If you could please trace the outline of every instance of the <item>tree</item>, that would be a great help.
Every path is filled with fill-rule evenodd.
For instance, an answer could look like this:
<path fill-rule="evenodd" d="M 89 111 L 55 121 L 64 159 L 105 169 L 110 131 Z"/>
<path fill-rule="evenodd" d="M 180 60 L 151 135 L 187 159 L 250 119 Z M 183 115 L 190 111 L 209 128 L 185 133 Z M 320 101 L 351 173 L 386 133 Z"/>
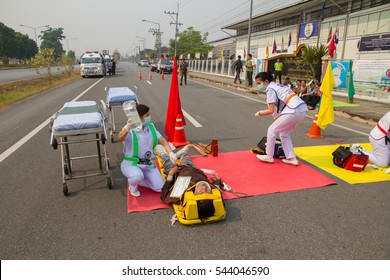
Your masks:
<path fill-rule="evenodd" d="M 50 86 L 51 86 L 52 80 L 52 73 L 51 71 L 52 67 L 56 66 L 54 54 L 54 49 L 52 48 L 41 48 L 41 52 L 31 59 L 31 64 L 39 75 L 43 69 L 45 69 L 46 73 L 44 73 L 48 81 Z"/>
<path fill-rule="evenodd" d="M 195 53 L 206 53 L 214 47 L 206 44 L 207 40 L 208 33 L 207 32 L 201 35 L 200 31 L 196 31 L 193 27 L 188 27 L 184 32 L 179 33 L 177 43 L 177 56 L 191 54 L 191 57 L 195 57 Z M 169 44 L 170 48 L 169 52 L 173 57 L 175 46 L 175 40 L 170 38 Z"/>
<path fill-rule="evenodd" d="M 58 66 L 64 68 L 66 74 L 70 77 L 74 69 L 74 65 L 75 59 L 74 57 L 73 58 L 69 56 L 70 51 L 69 50 L 68 55 L 65 55 L 65 53 L 62 54 L 61 57 L 58 62 Z M 73 53 L 73 57 L 74 55 L 74 51 Z"/>
<path fill-rule="evenodd" d="M 27 35 L 16 32 L 12 29 L 6 26 L 0 22 L 0 57 L 2 57 L 3 63 L 8 65 L 9 61 L 9 58 L 15 58 L 21 60 L 29 59 L 35 55 L 38 51 L 37 47 L 36 42 L 28 37 Z"/>
<path fill-rule="evenodd" d="M 113 55 L 112 55 L 116 62 L 117 60 L 117 63 L 120 59 L 120 54 L 118 50 L 116 48 L 113 53 Z"/>
<path fill-rule="evenodd" d="M 67 54 L 67 56 L 73 60 L 74 62 L 76 60 L 75 51 L 71 50 L 69 50 Z"/>
<path fill-rule="evenodd" d="M 42 35 L 37 36 L 42 39 L 41 48 L 42 49 L 53 49 L 54 51 L 54 60 L 58 60 L 64 52 L 61 41 L 62 40 L 66 38 L 63 34 L 63 28 L 54 28 L 48 27 L 46 31 L 41 31 Z"/>
<path fill-rule="evenodd" d="M 302 53 L 302 56 L 299 58 L 298 63 L 298 67 L 301 68 L 306 67 L 304 66 L 309 66 L 310 70 L 309 71 L 311 77 L 315 77 L 319 82 L 321 78 L 321 73 L 322 57 L 328 53 L 328 50 L 326 46 L 321 44 L 319 47 L 311 46 L 306 46 Z"/>

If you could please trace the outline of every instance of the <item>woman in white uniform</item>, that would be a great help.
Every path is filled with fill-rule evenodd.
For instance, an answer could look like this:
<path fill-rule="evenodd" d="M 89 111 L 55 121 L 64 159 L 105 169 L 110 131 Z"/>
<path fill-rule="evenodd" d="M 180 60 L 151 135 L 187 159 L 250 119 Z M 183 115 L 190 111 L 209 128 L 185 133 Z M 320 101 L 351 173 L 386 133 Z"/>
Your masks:
<path fill-rule="evenodd" d="M 276 138 L 279 135 L 286 158 L 281 160 L 285 163 L 297 166 L 298 164 L 293 148 L 291 137 L 290 135 L 297 125 L 299 123 L 305 118 L 306 113 L 308 110 L 307 105 L 289 87 L 278 85 L 274 82 L 272 74 L 267 72 L 261 72 L 256 75 L 255 80 L 257 84 L 266 88 L 266 100 L 268 107 L 267 109 L 256 112 L 254 116 L 259 117 L 267 115 L 272 115 L 275 121 L 269 126 L 267 134 L 267 142 L 266 155 L 257 155 L 257 158 L 261 161 L 269 163 L 274 163 L 274 151 Z"/>
<path fill-rule="evenodd" d="M 129 191 L 132 196 L 138 197 L 141 195 L 138 189 L 139 185 L 149 188 L 156 192 L 160 192 L 164 183 L 163 177 L 152 160 L 154 157 L 154 148 L 158 143 L 164 146 L 164 147 L 169 154 L 170 159 L 174 162 L 176 162 L 176 156 L 172 151 L 168 143 L 156 129 L 154 125 L 151 121 L 149 107 L 140 103 L 137 107 L 137 111 L 140 117 L 142 124 L 142 129 L 135 129 L 134 123 L 130 119 L 118 135 L 118 141 L 122 142 L 124 146 L 124 159 L 121 164 L 121 170 L 124 176 L 127 177 Z"/>
<path fill-rule="evenodd" d="M 361 149 L 361 152 L 369 156 L 369 161 L 374 164 L 380 167 L 387 167 L 390 162 L 390 110 L 381 118 L 375 127 L 371 130 L 369 138 L 373 151 L 370 151 Z M 353 144 L 355 145 L 351 145 L 352 149 L 356 148 L 359 145 Z"/>

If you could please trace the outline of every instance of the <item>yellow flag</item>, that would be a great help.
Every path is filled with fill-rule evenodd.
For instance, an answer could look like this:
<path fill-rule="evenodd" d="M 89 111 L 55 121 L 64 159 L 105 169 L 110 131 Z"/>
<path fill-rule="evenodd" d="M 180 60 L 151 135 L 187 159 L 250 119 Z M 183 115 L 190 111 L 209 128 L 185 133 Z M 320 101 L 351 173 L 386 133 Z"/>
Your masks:
<path fill-rule="evenodd" d="M 334 122 L 334 113 L 332 95 L 332 90 L 335 85 L 334 78 L 330 61 L 328 61 L 328 66 L 322 83 L 320 89 L 322 93 L 320 107 L 317 120 L 317 126 L 323 129 L 325 129 L 328 124 Z"/>
<path fill-rule="evenodd" d="M 266 58 L 270 57 L 269 56 L 269 50 L 267 45 L 266 50 Z"/>

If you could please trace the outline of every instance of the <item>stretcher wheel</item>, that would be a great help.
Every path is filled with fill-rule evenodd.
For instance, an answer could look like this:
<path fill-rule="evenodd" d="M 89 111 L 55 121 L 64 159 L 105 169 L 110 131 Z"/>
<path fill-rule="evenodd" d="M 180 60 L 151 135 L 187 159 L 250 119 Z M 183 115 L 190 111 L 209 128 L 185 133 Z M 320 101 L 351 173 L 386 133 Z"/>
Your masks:
<path fill-rule="evenodd" d="M 104 146 L 106 139 L 106 138 L 104 134 L 102 134 L 101 137 L 101 141 Z"/>
<path fill-rule="evenodd" d="M 112 182 L 110 177 L 108 177 L 107 180 L 107 187 L 110 189 L 112 189 Z"/>
<path fill-rule="evenodd" d="M 68 196 L 68 188 L 66 183 L 63 183 L 63 194 L 66 196 Z"/>
<path fill-rule="evenodd" d="M 56 150 L 58 147 L 58 143 L 56 139 L 54 137 L 52 144 L 53 148 Z"/>

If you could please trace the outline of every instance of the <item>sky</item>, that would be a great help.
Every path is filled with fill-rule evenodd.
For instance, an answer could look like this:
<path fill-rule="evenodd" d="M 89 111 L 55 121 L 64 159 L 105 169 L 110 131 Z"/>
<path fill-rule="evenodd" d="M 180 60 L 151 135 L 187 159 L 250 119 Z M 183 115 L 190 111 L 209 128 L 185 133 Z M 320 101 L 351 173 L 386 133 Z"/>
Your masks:
<path fill-rule="evenodd" d="M 244 20 L 249 18 L 250 10 L 250 0 L 104 0 L 0 0 L 0 22 L 20 33 L 27 35 L 35 41 L 34 28 L 47 25 L 53 28 L 63 28 L 65 38 L 62 42 L 64 51 L 74 50 L 77 57 L 87 50 L 109 50 L 111 54 L 116 49 L 123 55 L 134 55 L 136 49 L 154 49 L 155 37 L 149 29 L 157 29 L 159 23 L 162 34 L 162 46 L 168 46 L 169 39 L 174 39 L 176 15 L 170 15 L 164 12 L 178 13 L 179 25 L 179 33 L 191 27 L 203 34 L 208 32 L 208 41 L 212 41 L 227 37 L 236 33 L 232 30 L 221 31 L 221 27 Z M 297 2 L 297 0 L 253 0 L 253 8 L 252 15 L 255 16 L 289 3 Z M 36 28 L 37 36 L 46 28 Z M 38 37 L 38 46 L 41 41 Z M 31 27 L 20 26 L 21 24 Z M 144 19 L 150 22 L 141 21 Z"/>

